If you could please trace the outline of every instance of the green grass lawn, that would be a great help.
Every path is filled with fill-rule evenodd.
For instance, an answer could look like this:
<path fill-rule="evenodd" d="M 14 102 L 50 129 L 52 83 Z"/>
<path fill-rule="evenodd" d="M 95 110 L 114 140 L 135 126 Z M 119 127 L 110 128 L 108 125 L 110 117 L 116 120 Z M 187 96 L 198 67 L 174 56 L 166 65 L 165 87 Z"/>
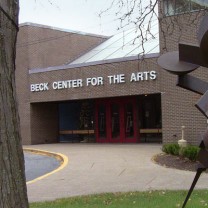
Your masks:
<path fill-rule="evenodd" d="M 140 192 L 118 193 L 114 193 L 95 195 L 76 197 L 69 198 L 56 200 L 56 201 L 40 203 L 34 203 L 30 204 L 30 208 L 71 208 L 104 208 L 108 207 L 109 208 L 174 208 L 181 207 L 188 191 L 149 191 L 147 192 Z M 197 208 L 208 207 L 208 190 L 194 190 L 187 204 L 186 208 Z"/>

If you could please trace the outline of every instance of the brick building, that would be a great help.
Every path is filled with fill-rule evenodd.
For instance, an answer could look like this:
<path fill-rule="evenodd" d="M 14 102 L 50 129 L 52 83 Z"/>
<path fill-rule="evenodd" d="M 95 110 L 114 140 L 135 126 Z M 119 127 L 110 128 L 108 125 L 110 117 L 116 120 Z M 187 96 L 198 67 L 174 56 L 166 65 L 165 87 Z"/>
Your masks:
<path fill-rule="evenodd" d="M 154 38 L 149 37 L 142 47 L 140 38 L 135 41 L 136 34 L 134 29 L 111 37 L 107 37 L 84 33 L 64 30 L 41 25 L 26 23 L 20 26 L 17 44 L 16 75 L 16 82 L 23 144 L 34 144 L 43 143 L 88 141 L 93 142 L 127 143 L 146 142 L 176 142 L 181 136 L 181 126 L 185 126 L 185 137 L 189 143 L 197 143 L 199 135 L 207 126 L 207 121 L 194 106 L 200 96 L 190 92 L 176 87 L 176 76 L 169 74 L 158 66 L 157 59 L 164 50 L 172 51 L 177 49 L 179 40 L 191 43 L 196 43 L 196 31 L 200 16 L 198 11 L 186 14 L 182 11 L 178 11 L 176 6 L 174 12 L 168 0 L 161 8 L 161 15 L 165 14 L 160 25 L 155 24 L 153 29 L 155 34 Z M 208 76 L 205 69 L 201 68 L 191 73 L 206 80 Z M 171 32 L 167 25 L 175 22 Z M 177 9 L 177 18 L 172 19 L 176 14 Z M 190 24 L 191 20 L 195 24 Z"/>

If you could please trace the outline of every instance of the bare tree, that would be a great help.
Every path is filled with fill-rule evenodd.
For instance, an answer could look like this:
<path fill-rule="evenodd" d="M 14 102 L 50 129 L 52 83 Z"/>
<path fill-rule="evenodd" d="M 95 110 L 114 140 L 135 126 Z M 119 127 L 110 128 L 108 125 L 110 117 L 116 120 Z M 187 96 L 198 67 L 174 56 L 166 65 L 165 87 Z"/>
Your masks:
<path fill-rule="evenodd" d="M 197 26 L 199 20 L 200 20 L 199 16 L 204 16 L 207 12 L 208 0 L 144 0 L 112 0 L 110 5 L 107 8 L 100 12 L 100 16 L 110 11 L 116 11 L 115 13 L 117 17 L 120 21 L 120 25 L 119 30 L 125 28 L 126 26 L 130 27 L 131 26 L 137 28 L 138 36 L 141 40 L 142 46 L 148 40 L 148 36 L 154 38 L 151 28 L 156 24 L 160 25 L 160 33 L 164 41 L 166 41 L 166 38 L 173 33 L 176 28 L 179 30 L 179 39 L 177 40 L 179 43 L 184 26 L 184 24 L 193 26 L 193 25 Z M 162 50 L 167 52 L 166 44 L 165 42 Z M 186 21 L 183 21 L 183 16 L 186 16 Z M 197 11 L 193 13 L 192 10 Z M 145 53 L 145 51 L 142 52 Z"/>
<path fill-rule="evenodd" d="M 162 1 L 160 0 L 112 0 L 111 4 L 105 9 L 100 12 L 100 16 L 101 18 L 104 13 L 115 11 L 116 18 L 120 20 L 120 26 L 117 28 L 118 30 L 125 29 L 125 27 L 133 27 L 137 28 L 138 38 L 140 37 L 141 41 L 145 42 L 148 35 L 154 36 L 155 35 L 151 33 L 151 29 L 152 25 L 154 25 L 158 18 L 158 1 Z"/>
<path fill-rule="evenodd" d="M 18 24 L 19 0 L 1 0 L 0 5 L 0 133 L 1 131 L 0 138 L 0 208 L 28 208 L 28 203 L 27 194 L 25 178 L 24 163 L 23 153 L 22 148 L 20 135 L 19 120 L 17 109 L 16 99 L 15 84 L 15 61 L 16 41 L 18 29 Z"/>

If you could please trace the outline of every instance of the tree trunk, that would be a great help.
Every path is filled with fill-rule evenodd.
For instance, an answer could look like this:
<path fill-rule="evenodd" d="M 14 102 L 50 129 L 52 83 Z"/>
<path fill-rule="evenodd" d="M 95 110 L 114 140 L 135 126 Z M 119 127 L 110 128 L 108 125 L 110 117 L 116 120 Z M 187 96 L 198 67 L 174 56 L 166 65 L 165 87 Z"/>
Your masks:
<path fill-rule="evenodd" d="M 24 160 L 22 148 L 20 135 L 19 120 L 17 109 L 16 101 L 15 80 L 15 62 L 16 42 L 18 27 L 18 22 L 19 0 L 1 0 L 0 3 L 0 133 L 1 131 L 0 138 L 0 208 L 25 208 L 29 207 L 28 204 L 25 176 L 24 165 Z"/>

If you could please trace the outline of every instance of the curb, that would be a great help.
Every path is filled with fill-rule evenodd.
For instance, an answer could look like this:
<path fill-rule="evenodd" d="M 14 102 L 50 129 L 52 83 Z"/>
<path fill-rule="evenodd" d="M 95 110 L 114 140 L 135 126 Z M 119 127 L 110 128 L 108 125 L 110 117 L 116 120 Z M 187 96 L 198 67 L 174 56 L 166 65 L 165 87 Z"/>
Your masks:
<path fill-rule="evenodd" d="M 36 154 L 43 155 L 56 158 L 58 160 L 61 162 L 61 165 L 56 169 L 35 179 L 27 182 L 25 183 L 28 185 L 43 179 L 57 172 L 58 172 L 64 168 L 65 168 L 68 163 L 68 157 L 60 153 L 51 152 L 43 150 L 36 149 L 24 148 L 23 147 L 23 151 L 32 153 Z"/>

